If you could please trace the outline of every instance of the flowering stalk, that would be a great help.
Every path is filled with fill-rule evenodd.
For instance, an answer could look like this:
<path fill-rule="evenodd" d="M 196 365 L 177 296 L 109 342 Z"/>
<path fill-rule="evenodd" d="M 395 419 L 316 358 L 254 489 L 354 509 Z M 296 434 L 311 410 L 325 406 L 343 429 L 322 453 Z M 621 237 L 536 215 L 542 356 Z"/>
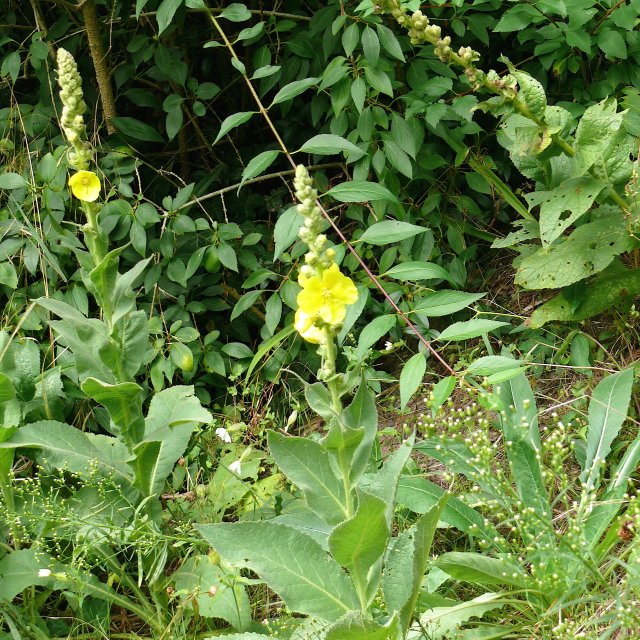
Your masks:
<path fill-rule="evenodd" d="M 84 113 L 86 109 L 82 88 L 82 80 L 73 56 L 61 47 L 57 54 L 58 81 L 60 88 L 60 97 L 63 105 L 60 126 L 69 144 L 67 155 L 70 165 L 78 171 L 68 180 L 71 193 L 82 202 L 82 206 L 88 221 L 83 227 L 86 244 L 96 266 L 101 263 L 107 252 L 107 242 L 97 222 L 97 216 L 100 208 L 96 201 L 100 195 L 101 185 L 98 176 L 88 169 L 93 161 L 93 148 L 87 140 Z"/>

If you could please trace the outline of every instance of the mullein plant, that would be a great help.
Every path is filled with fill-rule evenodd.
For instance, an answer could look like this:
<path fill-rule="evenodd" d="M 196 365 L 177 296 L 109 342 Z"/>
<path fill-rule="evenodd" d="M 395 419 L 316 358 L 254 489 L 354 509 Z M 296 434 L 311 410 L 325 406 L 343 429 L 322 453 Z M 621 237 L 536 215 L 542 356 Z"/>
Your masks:
<path fill-rule="evenodd" d="M 378 419 L 374 399 L 357 366 L 343 373 L 338 370 L 336 338 L 349 306 L 357 301 L 357 288 L 351 279 L 343 274 L 335 261 L 336 253 L 322 232 L 323 217 L 316 203 L 317 193 L 305 167 L 297 167 L 294 186 L 304 220 L 299 236 L 309 247 L 300 271 L 295 328 L 305 341 L 317 346 L 322 361 L 317 382 L 306 384 L 305 395 L 310 408 L 325 421 L 323 438 L 288 436 L 284 430 L 268 432 L 269 450 L 280 470 L 304 498 L 271 520 L 201 525 L 196 527 L 224 561 L 256 572 L 283 600 L 290 611 L 307 616 L 293 636 L 303 638 L 319 633 L 324 640 L 353 639 L 399 640 L 415 636 L 411 629 L 421 584 L 429 559 L 429 550 L 446 495 L 414 524 L 393 537 L 396 488 L 413 446 L 412 435 L 381 464 L 374 458 Z M 247 633 L 227 636 L 238 640 L 258 637 Z"/>

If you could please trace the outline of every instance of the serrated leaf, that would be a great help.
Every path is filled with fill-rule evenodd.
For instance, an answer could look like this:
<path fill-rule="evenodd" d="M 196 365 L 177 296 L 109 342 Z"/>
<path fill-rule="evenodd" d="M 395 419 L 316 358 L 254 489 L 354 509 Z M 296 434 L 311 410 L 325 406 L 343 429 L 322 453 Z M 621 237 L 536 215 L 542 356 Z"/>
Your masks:
<path fill-rule="evenodd" d="M 373 67 L 377 66 L 380 52 L 380 41 L 378 36 L 374 30 L 367 25 L 362 32 L 361 40 L 365 57 L 368 63 Z"/>
<path fill-rule="evenodd" d="M 232 22 L 242 22 L 251 19 L 251 13 L 243 3 L 230 3 L 220 14 L 219 18 L 224 18 Z"/>
<path fill-rule="evenodd" d="M 333 155 L 342 152 L 347 153 L 350 161 L 354 161 L 362 157 L 366 153 L 361 149 L 341 136 L 330 134 L 319 134 L 309 139 L 298 151 L 320 155 Z"/>
<path fill-rule="evenodd" d="M 290 83 L 281 88 L 274 97 L 270 107 L 280 103 L 285 102 L 301 94 L 313 86 L 318 84 L 320 78 L 305 78 L 307 79 L 298 80 Z"/>
<path fill-rule="evenodd" d="M 379 200 L 384 200 L 399 204 L 398 198 L 394 195 L 385 187 L 377 183 L 365 181 L 353 181 L 342 183 L 335 186 L 323 195 L 330 196 L 341 202 L 363 202 Z"/>
<path fill-rule="evenodd" d="M 438 340 L 445 341 L 453 341 L 470 339 L 478 337 L 503 326 L 508 326 L 508 323 L 484 319 L 474 319 L 468 321 L 455 323 L 444 329 L 438 337 Z"/>
<path fill-rule="evenodd" d="M 421 385 L 426 371 L 426 360 L 424 354 L 418 353 L 412 356 L 404 365 L 401 372 L 399 382 L 401 404 L 401 410 L 404 409 L 411 398 Z"/>
<path fill-rule="evenodd" d="M 350 580 L 336 562 L 328 556 L 321 546 L 310 537 L 290 527 L 269 522 L 238 522 L 195 526 L 201 534 L 219 553 L 222 558 L 234 565 L 248 568 L 257 573 L 284 601 L 291 611 L 335 621 L 348 612 L 358 608 L 358 599 Z"/>

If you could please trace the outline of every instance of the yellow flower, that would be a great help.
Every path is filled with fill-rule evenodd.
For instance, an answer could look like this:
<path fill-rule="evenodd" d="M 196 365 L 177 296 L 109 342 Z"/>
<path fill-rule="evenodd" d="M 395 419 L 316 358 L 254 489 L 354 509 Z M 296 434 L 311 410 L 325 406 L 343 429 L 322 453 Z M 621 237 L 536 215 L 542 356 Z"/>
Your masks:
<path fill-rule="evenodd" d="M 307 317 L 314 318 L 318 316 L 326 323 L 332 325 L 341 324 L 346 314 L 346 305 L 355 303 L 358 297 L 358 292 L 352 280 L 341 273 L 337 264 L 333 263 L 330 268 L 326 270 L 320 275 L 315 275 L 301 281 L 303 287 L 297 297 L 297 303 L 300 309 Z"/>
<path fill-rule="evenodd" d="M 100 194 L 101 184 L 97 175 L 92 171 L 81 170 L 70 177 L 68 183 L 71 190 L 74 196 L 82 201 L 91 202 L 97 200 Z"/>
<path fill-rule="evenodd" d="M 300 309 L 296 310 L 294 326 L 304 340 L 314 344 L 319 344 L 325 341 L 326 337 L 325 332 L 314 324 L 314 318 L 309 316 Z"/>

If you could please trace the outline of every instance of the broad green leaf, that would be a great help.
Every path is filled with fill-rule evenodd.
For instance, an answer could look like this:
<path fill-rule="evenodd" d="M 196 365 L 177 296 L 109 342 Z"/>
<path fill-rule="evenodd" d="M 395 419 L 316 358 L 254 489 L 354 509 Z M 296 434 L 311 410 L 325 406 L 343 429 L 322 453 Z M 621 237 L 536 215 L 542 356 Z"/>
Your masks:
<path fill-rule="evenodd" d="M 232 321 L 249 309 L 255 304 L 262 294 L 263 290 L 257 290 L 248 292 L 242 295 L 234 307 L 230 319 Z"/>
<path fill-rule="evenodd" d="M 474 294 L 451 290 L 441 290 L 427 294 L 416 301 L 413 311 L 422 315 L 429 317 L 438 317 L 451 315 L 467 307 L 487 295 L 483 293 Z M 443 269 L 447 275 L 437 277 L 443 277 L 450 279 L 448 272 Z"/>
<path fill-rule="evenodd" d="M 256 112 L 251 111 L 246 112 L 238 112 L 227 117 L 221 124 L 220 130 L 213 143 L 214 145 L 231 130 L 247 122 Z"/>
<path fill-rule="evenodd" d="M 275 244 L 274 257 L 274 261 L 278 259 L 282 254 L 298 237 L 298 232 L 304 221 L 303 215 L 299 213 L 297 206 L 293 206 L 286 210 L 279 216 L 274 229 L 274 240 Z"/>
<path fill-rule="evenodd" d="M 426 359 L 424 353 L 416 353 L 405 363 L 401 371 L 399 380 L 400 396 L 400 406 L 401 410 L 405 409 L 408 403 L 411 398 L 421 385 L 426 371 Z"/>
<path fill-rule="evenodd" d="M 394 616 L 383 626 L 371 620 L 365 619 L 360 611 L 355 611 L 347 614 L 332 626 L 328 630 L 322 640 L 397 640 L 401 635 L 400 625 L 397 616 Z M 309 636 L 305 640 L 310 640 Z"/>
<path fill-rule="evenodd" d="M 381 275 L 400 280 L 407 281 L 440 279 L 451 280 L 451 276 L 447 270 L 443 267 L 433 263 L 417 261 L 411 261 L 397 264 Z M 369 229 L 373 229 L 374 225 Z"/>
<path fill-rule="evenodd" d="M 358 240 L 358 242 L 365 242 L 376 246 L 380 246 L 401 241 L 419 234 L 426 232 L 427 228 L 400 221 L 392 220 L 385 220 L 369 226 Z M 436 266 L 429 263 L 405 263 L 393 268 L 388 271 L 387 275 L 395 276 L 399 273 L 407 273 L 410 268 L 422 267 L 422 271 L 417 273 L 428 274 L 426 273 L 437 271 Z M 444 276 L 432 276 L 430 278 Z"/>
<path fill-rule="evenodd" d="M 175 465 L 186 449 L 194 429 L 199 424 L 208 424 L 211 420 L 211 414 L 202 407 L 191 386 L 174 386 L 157 393 L 151 400 L 145 423 L 143 440 L 134 449 L 135 459 L 130 463 L 135 471 L 137 485 L 145 495 L 156 495 L 162 490 L 165 481 Z"/>
<path fill-rule="evenodd" d="M 134 139 L 149 142 L 164 142 L 163 138 L 154 127 L 141 121 L 131 117 L 122 117 L 113 117 L 111 121 L 116 128 L 123 134 Z"/>
<path fill-rule="evenodd" d="M 0 405 L 4 404 L 15 398 L 16 394 L 15 386 L 9 377 L 3 373 L 0 373 Z"/>
<path fill-rule="evenodd" d="M 584 469 L 581 475 L 581 481 L 587 484 L 588 490 L 593 489 L 601 475 L 602 469 L 601 464 L 605 462 L 610 452 L 612 443 L 619 433 L 622 426 L 626 419 L 630 401 L 634 375 L 634 370 L 630 368 L 604 378 L 598 385 L 592 393 L 588 414 L 588 425 L 586 437 L 586 455 Z"/>
<path fill-rule="evenodd" d="M 183 0 L 163 0 L 159 6 L 156 14 L 156 18 L 158 23 L 158 35 L 161 35 L 166 28 L 170 25 L 177 10 L 183 3 Z"/>
<path fill-rule="evenodd" d="M 508 602 L 502 593 L 485 593 L 471 600 L 449 607 L 435 607 L 422 614 L 420 618 L 421 627 L 425 630 L 430 640 L 443 640 L 447 637 L 462 624 L 473 618 L 480 618 L 490 611 L 503 607 Z M 407 639 L 411 640 L 425 637 L 422 631 L 413 636 L 409 635 Z"/>
<path fill-rule="evenodd" d="M 456 386 L 457 380 L 456 376 L 451 375 L 443 378 L 435 384 L 430 395 L 431 407 L 431 412 L 434 417 L 438 410 L 447 400 L 448 400 Z"/>
<path fill-rule="evenodd" d="M 584 173 L 602 158 L 605 151 L 621 126 L 623 114 L 617 111 L 617 101 L 613 98 L 608 98 L 587 108 L 581 118 L 576 130 L 575 137 L 576 162 Z"/>
<path fill-rule="evenodd" d="M 354 161 L 365 155 L 365 152 L 357 146 L 340 136 L 331 134 L 318 134 L 307 141 L 299 150 L 301 152 L 320 155 L 333 155 L 342 152 L 348 153 L 350 161 Z"/>
<path fill-rule="evenodd" d="M 0 284 L 6 286 L 11 289 L 16 289 L 18 285 L 18 278 L 16 269 L 14 265 L 10 262 L 0 262 Z"/>
<path fill-rule="evenodd" d="M 85 433 L 74 427 L 57 421 L 47 420 L 36 422 L 23 426 L 6 441 L 0 443 L 0 448 L 33 448 L 42 450 L 44 457 L 50 466 L 82 475 L 89 473 L 96 464 L 99 470 L 106 475 L 111 475 L 126 486 L 130 484 L 131 478 L 126 471 L 123 464 L 116 464 L 104 458 Z"/>
<path fill-rule="evenodd" d="M 39 575 L 40 570 L 55 570 L 57 563 L 52 557 L 41 549 L 33 548 L 11 551 L 0 560 L 0 601 L 9 604 L 19 593 L 32 586 L 45 586 L 53 584 L 54 578 Z"/>
<path fill-rule="evenodd" d="M 302 490 L 309 508 L 330 524 L 336 524 L 342 521 L 346 516 L 345 498 L 343 485 L 337 478 L 332 466 L 328 452 L 321 444 L 308 438 L 284 436 L 274 431 L 268 431 L 268 443 L 270 452 L 279 468 L 290 481 Z"/>
<path fill-rule="evenodd" d="M 396 316 L 390 314 L 376 317 L 364 327 L 360 333 L 357 349 L 357 353 L 360 357 L 364 356 L 373 345 L 390 331 L 390 329 L 396 325 Z"/>
<path fill-rule="evenodd" d="M 82 390 L 86 395 L 107 408 L 109 415 L 115 426 L 117 435 L 131 448 L 141 439 L 144 429 L 144 423 L 142 415 L 142 388 L 134 382 L 127 382 L 116 384 L 108 384 L 94 378 L 89 377 L 81 385 Z"/>
<path fill-rule="evenodd" d="M 636 269 L 610 274 L 606 271 L 595 278 L 585 292 L 585 297 L 576 310 L 561 294 L 546 302 L 535 310 L 531 316 L 530 323 L 533 329 L 539 328 L 548 322 L 558 321 L 565 322 L 571 321 L 576 322 L 585 320 L 612 308 L 626 310 L 631 306 L 632 302 L 640 293 L 640 269 Z"/>
<path fill-rule="evenodd" d="M 13 172 L 7 172 L 0 174 L 0 189 L 11 190 L 21 188 L 26 186 L 27 182 L 24 177 L 17 173 Z"/>
<path fill-rule="evenodd" d="M 252 158 L 243 171 L 241 178 L 241 184 L 261 174 L 273 163 L 280 153 L 277 149 L 263 152 Z"/>
<path fill-rule="evenodd" d="M 368 65 L 364 67 L 365 76 L 366 80 L 371 87 L 377 91 L 386 95 L 392 98 L 393 96 L 393 90 L 391 80 L 388 74 L 383 69 L 374 67 Z"/>
<path fill-rule="evenodd" d="M 493 374 L 510 370 L 515 369 L 522 365 L 522 361 L 503 356 L 484 356 L 473 361 L 465 370 L 469 373 L 480 376 L 489 376 Z"/>
<path fill-rule="evenodd" d="M 232 22 L 242 22 L 251 19 L 251 13 L 243 3 L 231 3 L 221 12 L 219 17 L 224 18 Z"/>
<path fill-rule="evenodd" d="M 318 84 L 320 79 L 313 77 L 292 82 L 284 86 L 276 93 L 270 106 L 273 106 L 280 103 L 285 102 L 301 94 L 313 86 Z"/>
<path fill-rule="evenodd" d="M 434 536 L 441 513 L 447 501 L 447 493 L 436 504 L 420 518 L 416 524 L 400 533 L 389 550 L 385 564 L 382 588 L 387 605 L 390 610 L 398 613 L 401 625 L 405 632 L 411 625 L 423 579 L 430 557 L 430 551 Z"/>
<path fill-rule="evenodd" d="M 360 383 L 357 391 L 352 401 L 342 414 L 342 421 L 344 426 L 351 430 L 353 450 L 345 449 L 350 460 L 350 468 L 349 475 L 352 486 L 356 486 L 370 461 L 373 447 L 378 431 L 378 414 L 374 396 L 363 378 Z M 329 436 L 325 441 L 329 443 Z"/>
<path fill-rule="evenodd" d="M 281 524 L 294 528 L 311 537 L 326 551 L 329 552 L 328 540 L 332 527 L 323 519 L 318 516 L 312 511 L 306 507 L 300 508 L 301 504 L 299 500 L 291 504 L 291 511 L 287 511 L 275 517 L 272 521 Z"/>
<path fill-rule="evenodd" d="M 443 330 L 438 337 L 438 340 L 445 341 L 451 341 L 464 340 L 478 337 L 496 329 L 501 327 L 508 326 L 508 323 L 484 319 L 479 318 L 467 321 L 454 323 Z"/>
<path fill-rule="evenodd" d="M 598 31 L 596 38 L 597 45 L 605 54 L 608 59 L 613 60 L 618 59 L 627 60 L 627 47 L 623 35 L 614 29 L 605 28 Z"/>
<path fill-rule="evenodd" d="M 330 196 L 336 200 L 342 202 L 363 202 L 379 200 L 384 200 L 395 203 L 399 203 L 398 198 L 391 193 L 388 189 L 380 184 L 361 180 L 356 182 L 356 180 L 342 183 L 335 186 L 323 195 Z"/>
<path fill-rule="evenodd" d="M 392 140 L 386 140 L 384 143 L 384 153 L 390 165 L 400 173 L 410 179 L 413 179 L 413 167 L 409 155 L 397 143 Z"/>
<path fill-rule="evenodd" d="M 509 8 L 501 15 L 500 19 L 493 29 L 494 32 L 510 32 L 519 31 L 543 19 L 543 16 L 539 13 L 534 6 L 519 3 L 515 6 Z"/>
<path fill-rule="evenodd" d="M 507 585 L 519 588 L 526 588 L 526 576 L 520 566 L 504 559 L 492 558 L 475 552 L 450 552 L 439 555 L 434 564 L 457 580 L 485 585 Z"/>
<path fill-rule="evenodd" d="M 362 33 L 361 40 L 366 60 L 373 67 L 377 66 L 380 52 L 380 41 L 376 32 L 369 26 L 366 25 Z"/>
<path fill-rule="evenodd" d="M 544 119 L 547 104 L 545 91 L 542 84 L 526 72 L 515 70 L 511 71 L 518 83 L 518 98 L 523 101 L 531 114 L 537 118 Z"/>
<path fill-rule="evenodd" d="M 541 205 L 539 214 L 540 236 L 543 246 L 547 247 L 589 210 L 595 199 L 607 184 L 590 176 L 567 179 L 551 191 L 535 191 L 526 197 L 530 207 Z"/>
<path fill-rule="evenodd" d="M 440 520 L 474 537 L 481 537 L 490 547 L 506 543 L 492 524 L 488 521 L 477 511 L 458 498 L 450 495 L 439 516 Z M 397 502 L 419 514 L 425 514 L 434 507 L 443 497 L 447 493 L 445 489 L 421 476 L 415 476 L 403 475 L 400 479 L 397 492 Z"/>
<path fill-rule="evenodd" d="M 376 29 L 379 37 L 380 43 L 385 50 L 393 57 L 403 62 L 406 61 L 400 44 L 392 30 L 384 25 L 380 24 L 376 24 Z"/>
<path fill-rule="evenodd" d="M 367 493 L 360 493 L 358 507 L 354 515 L 336 526 L 329 537 L 329 549 L 337 562 L 348 569 L 356 584 L 368 585 L 368 590 L 375 591 L 377 582 L 381 577 L 374 572 L 369 576 L 370 570 L 382 556 L 386 548 L 389 535 L 389 529 L 386 517 L 386 503 L 380 499 Z"/>
<path fill-rule="evenodd" d="M 228 563 L 253 570 L 277 593 L 282 597 L 287 607 L 292 611 L 333 621 L 337 620 L 347 612 L 358 608 L 358 599 L 350 580 L 337 563 L 327 555 L 320 545 L 308 536 L 290 527 L 269 522 L 239 522 L 195 526 L 209 544 L 213 546 Z"/>
<path fill-rule="evenodd" d="M 245 589 L 240 582 L 238 574 L 224 571 L 218 564 L 214 564 L 207 555 L 196 555 L 187 559 L 171 577 L 174 582 L 177 591 L 184 593 L 183 602 L 188 607 L 192 606 L 200 616 L 212 618 L 221 618 L 237 629 L 245 629 L 251 624 L 251 606 Z M 193 605 L 187 604 L 186 599 L 190 600 L 194 595 L 197 602 L 197 608 Z"/>
<path fill-rule="evenodd" d="M 547 249 L 543 248 L 525 257 L 518 266 L 515 282 L 528 289 L 562 288 L 601 271 L 607 267 L 617 255 L 633 247 L 633 241 L 627 230 L 622 213 L 615 216 L 604 217 L 579 227 L 564 241 Z"/>

